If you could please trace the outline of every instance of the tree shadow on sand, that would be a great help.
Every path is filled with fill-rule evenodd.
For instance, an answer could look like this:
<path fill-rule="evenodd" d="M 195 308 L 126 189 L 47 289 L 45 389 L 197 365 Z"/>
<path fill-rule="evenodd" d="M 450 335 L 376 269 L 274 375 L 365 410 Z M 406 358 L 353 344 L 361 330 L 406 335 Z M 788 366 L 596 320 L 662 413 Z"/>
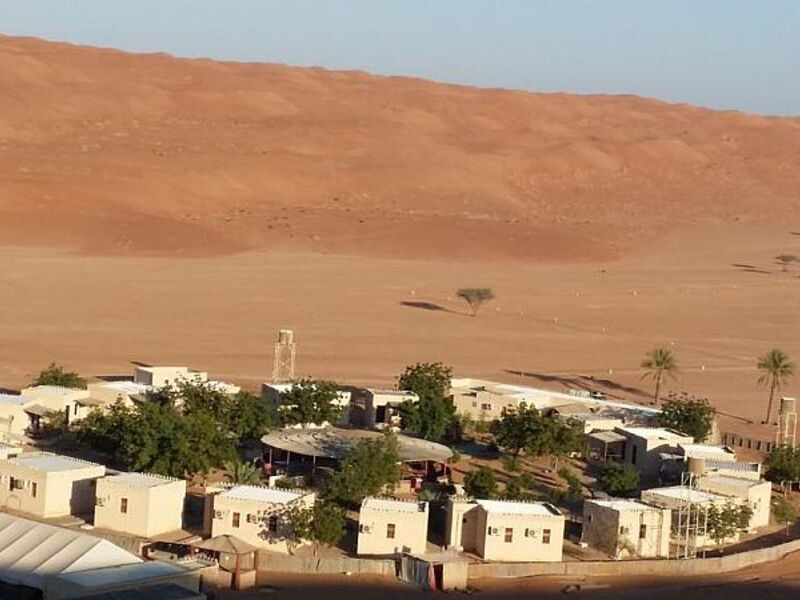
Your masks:
<path fill-rule="evenodd" d="M 436 303 L 425 301 L 401 301 L 400 304 L 407 307 L 430 311 L 446 312 L 449 313 L 464 316 L 469 316 L 464 313 L 450 309 Z"/>
<path fill-rule="evenodd" d="M 539 373 L 516 370 L 506 369 L 506 373 L 528 378 L 532 378 L 545 383 L 560 383 L 570 388 L 586 390 L 593 390 L 599 387 L 605 388 L 609 390 L 641 396 L 649 396 L 649 392 L 632 386 L 627 386 L 606 378 L 597 378 L 590 376 L 582 376 L 578 375 L 572 376 L 554 375 L 543 373 Z"/>

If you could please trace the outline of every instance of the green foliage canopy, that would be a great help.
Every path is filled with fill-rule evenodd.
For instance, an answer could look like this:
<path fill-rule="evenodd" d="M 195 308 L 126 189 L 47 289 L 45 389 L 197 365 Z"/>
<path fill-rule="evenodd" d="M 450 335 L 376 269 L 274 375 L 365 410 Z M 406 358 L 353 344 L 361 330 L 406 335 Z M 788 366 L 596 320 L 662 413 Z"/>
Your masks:
<path fill-rule="evenodd" d="M 342 410 L 336 405 L 338 394 L 338 387 L 334 382 L 319 380 L 303 379 L 294 383 L 290 389 L 281 393 L 280 398 L 281 405 L 279 411 L 281 420 L 284 425 L 305 425 L 310 424 L 321 425 L 327 422 L 333 424 L 338 418 Z"/>
<path fill-rule="evenodd" d="M 342 504 L 353 505 L 360 503 L 364 497 L 381 493 L 385 486 L 395 484 L 400 480 L 401 472 L 396 440 L 391 434 L 377 439 L 363 439 L 358 441 L 351 452 L 341 463 L 340 468 L 326 484 L 325 497 Z"/>
<path fill-rule="evenodd" d="M 64 367 L 55 363 L 51 363 L 47 368 L 43 369 L 31 383 L 32 386 L 49 385 L 80 389 L 86 389 L 87 385 L 86 380 L 74 372 L 69 371 L 65 371 Z"/>
<path fill-rule="evenodd" d="M 444 440 L 457 422 L 454 404 L 446 395 L 450 382 L 452 370 L 441 363 L 419 363 L 412 366 L 408 366 L 398 380 L 398 389 L 415 392 L 419 398 L 418 402 L 405 402 L 398 408 L 403 429 L 414 432 L 426 440 L 439 441 Z"/>
<path fill-rule="evenodd" d="M 639 489 L 640 481 L 640 477 L 638 472 L 632 465 L 616 462 L 610 462 L 605 465 L 600 478 L 600 483 L 603 490 L 607 493 L 613 496 L 626 496 Z"/>
<path fill-rule="evenodd" d="M 494 473 L 489 467 L 481 466 L 480 468 L 470 471 L 466 476 L 464 482 L 464 488 L 467 493 L 474 498 L 485 499 L 491 498 L 496 495 L 497 483 Z M 511 493 L 516 493 L 513 489 Z"/>
<path fill-rule="evenodd" d="M 663 404 L 659 418 L 660 426 L 670 428 L 681 432 L 694 438 L 695 442 L 700 443 L 707 439 L 711 432 L 715 415 L 715 410 L 706 398 L 696 398 L 685 393 L 679 395 L 671 394 L 667 401 Z"/>

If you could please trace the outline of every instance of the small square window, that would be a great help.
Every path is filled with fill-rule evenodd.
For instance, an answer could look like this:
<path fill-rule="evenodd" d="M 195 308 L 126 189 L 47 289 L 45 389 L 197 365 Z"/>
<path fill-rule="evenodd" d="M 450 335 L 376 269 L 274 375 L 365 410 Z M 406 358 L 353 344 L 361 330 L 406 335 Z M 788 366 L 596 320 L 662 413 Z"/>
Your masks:
<path fill-rule="evenodd" d="M 645 539 L 647 530 L 646 524 L 641 524 L 639 530 L 639 539 Z"/>
<path fill-rule="evenodd" d="M 240 527 L 240 513 L 236 512 L 234 512 L 232 516 L 232 525 L 235 529 Z"/>
<path fill-rule="evenodd" d="M 124 514 L 127 514 L 128 510 L 128 499 L 126 498 L 121 498 L 120 503 L 120 512 Z"/>
<path fill-rule="evenodd" d="M 387 538 L 390 539 L 394 539 L 395 537 L 395 524 L 389 523 L 391 524 L 387 524 Z"/>
<path fill-rule="evenodd" d="M 31 493 L 34 498 L 37 496 L 37 484 L 36 482 L 32 482 L 31 485 Z"/>
<path fill-rule="evenodd" d="M 544 529 L 542 533 L 542 543 L 545 544 L 549 544 L 550 542 L 551 530 L 549 529 Z"/>
<path fill-rule="evenodd" d="M 504 543 L 509 543 L 513 542 L 513 528 L 505 528 Z"/>

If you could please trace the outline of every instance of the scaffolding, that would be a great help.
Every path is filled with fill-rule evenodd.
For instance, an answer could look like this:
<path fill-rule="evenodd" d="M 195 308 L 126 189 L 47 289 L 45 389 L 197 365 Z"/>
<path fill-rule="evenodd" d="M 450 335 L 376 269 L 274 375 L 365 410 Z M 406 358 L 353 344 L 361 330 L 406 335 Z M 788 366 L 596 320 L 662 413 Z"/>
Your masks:
<path fill-rule="evenodd" d="M 776 447 L 787 446 L 794 448 L 796 444 L 796 431 L 797 423 L 796 398 L 782 397 L 778 417 L 778 428 L 776 434 Z"/>
<path fill-rule="evenodd" d="M 698 546 L 697 541 L 699 535 L 705 536 L 708 518 L 707 508 L 700 503 L 692 501 L 692 491 L 695 487 L 696 473 L 684 472 L 681 477 L 682 494 L 680 494 L 678 508 L 675 512 L 673 532 L 674 536 L 674 559 L 696 558 Z"/>
<path fill-rule="evenodd" d="M 274 346 L 274 357 L 273 366 L 272 383 L 289 383 L 294 380 L 295 366 L 296 346 L 293 340 L 293 334 L 292 330 L 280 330 L 278 340 Z"/>

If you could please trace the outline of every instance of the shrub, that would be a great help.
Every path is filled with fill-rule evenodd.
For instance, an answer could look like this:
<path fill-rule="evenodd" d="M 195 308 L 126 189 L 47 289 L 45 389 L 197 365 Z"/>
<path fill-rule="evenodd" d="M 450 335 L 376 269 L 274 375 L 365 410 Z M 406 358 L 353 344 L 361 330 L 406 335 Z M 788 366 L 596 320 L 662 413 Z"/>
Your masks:
<path fill-rule="evenodd" d="M 464 485 L 465 490 L 471 497 L 482 499 L 492 498 L 496 493 L 496 489 L 497 485 L 494 473 L 490 468 L 483 466 L 468 473 L 465 478 Z"/>
<path fill-rule="evenodd" d="M 610 462 L 604 467 L 603 472 L 600 478 L 600 483 L 604 491 L 613 496 L 624 496 L 636 491 L 639 487 L 640 479 L 638 471 L 630 465 L 616 462 Z"/>

